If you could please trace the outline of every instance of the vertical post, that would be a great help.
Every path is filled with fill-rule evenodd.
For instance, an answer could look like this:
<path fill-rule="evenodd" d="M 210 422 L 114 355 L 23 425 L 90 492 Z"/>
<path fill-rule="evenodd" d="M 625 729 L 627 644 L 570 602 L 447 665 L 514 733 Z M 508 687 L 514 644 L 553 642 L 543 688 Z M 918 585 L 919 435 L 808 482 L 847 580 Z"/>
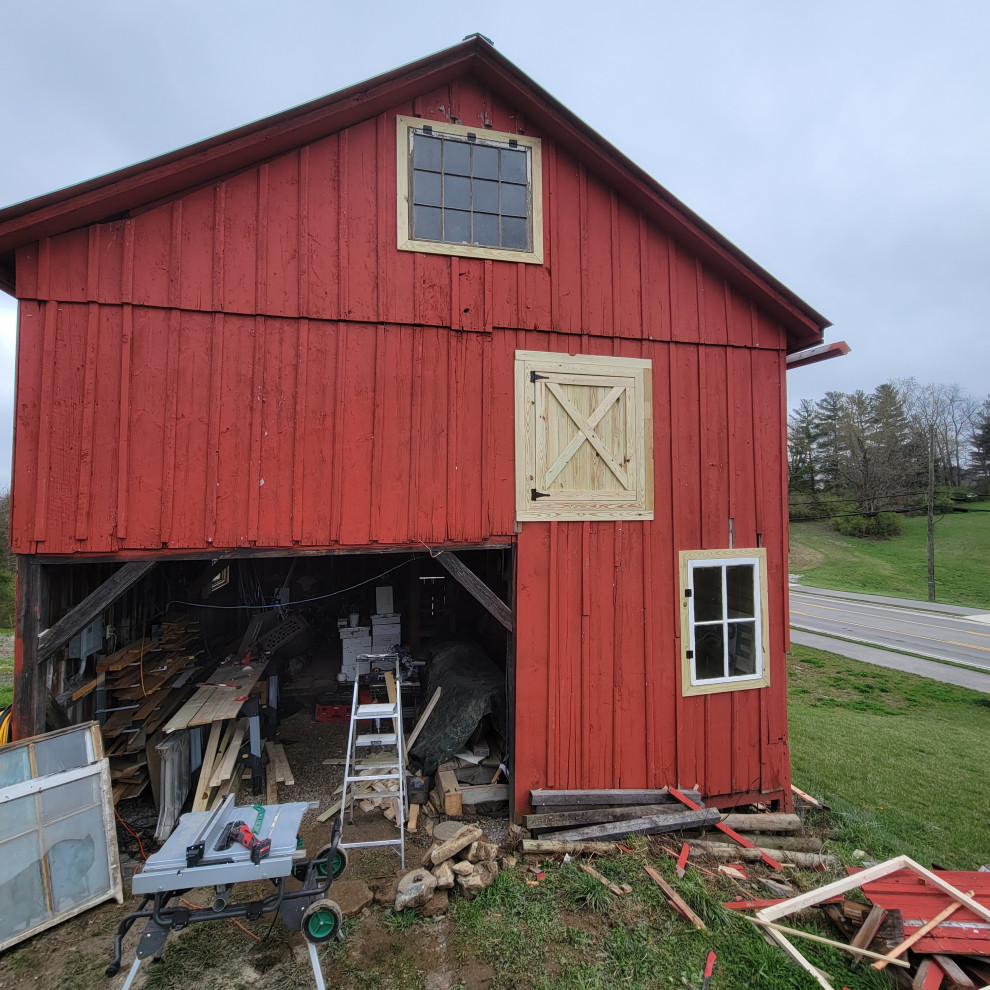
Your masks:
<path fill-rule="evenodd" d="M 928 578 L 928 602 L 935 602 L 935 560 L 934 537 L 934 506 L 935 490 L 934 457 L 934 425 L 929 428 L 929 453 L 927 503 L 927 556 Z"/>
<path fill-rule="evenodd" d="M 15 666 L 13 711 L 14 738 L 22 739 L 44 732 L 46 692 L 44 667 L 37 662 L 39 629 L 39 605 L 42 588 L 41 566 L 35 557 L 24 555 L 17 555 L 16 591 Z"/>

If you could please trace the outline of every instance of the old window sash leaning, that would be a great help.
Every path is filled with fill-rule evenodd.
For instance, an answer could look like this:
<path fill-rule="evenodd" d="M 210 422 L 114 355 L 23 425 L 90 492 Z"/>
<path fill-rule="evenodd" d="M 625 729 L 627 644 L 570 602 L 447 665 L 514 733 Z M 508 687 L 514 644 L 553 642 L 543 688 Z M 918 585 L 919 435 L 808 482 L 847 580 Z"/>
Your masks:
<path fill-rule="evenodd" d="M 535 137 L 400 115 L 397 119 L 397 244 L 398 250 L 543 264 L 543 231 L 541 141 Z"/>
<path fill-rule="evenodd" d="M 94 722 L 9 744 L 0 750 L 0 951 L 110 898 L 123 902 L 108 761 L 103 755 L 99 725 Z"/>
<path fill-rule="evenodd" d="M 641 359 L 517 351 L 515 360 L 516 438 L 516 520 L 653 519 L 653 495 L 651 361 Z"/>
<path fill-rule="evenodd" d="M 769 633 L 767 615 L 766 548 L 729 550 L 680 551 L 682 694 L 686 696 L 765 687 L 769 685 Z"/>

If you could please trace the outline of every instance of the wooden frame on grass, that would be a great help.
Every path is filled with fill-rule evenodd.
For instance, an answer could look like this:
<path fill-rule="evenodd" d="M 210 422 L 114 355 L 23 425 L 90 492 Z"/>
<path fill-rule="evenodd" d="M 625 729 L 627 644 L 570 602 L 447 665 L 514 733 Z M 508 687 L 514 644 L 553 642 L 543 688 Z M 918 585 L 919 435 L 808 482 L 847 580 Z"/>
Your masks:
<path fill-rule="evenodd" d="M 990 910 L 905 855 L 881 863 L 819 888 L 799 895 L 756 912 L 756 918 L 763 923 L 771 923 L 798 911 L 817 905 L 831 897 L 860 887 L 902 869 L 910 870 L 986 921 L 990 922 Z M 823 973 L 810 963 L 782 932 L 766 926 L 766 931 L 799 965 L 813 976 L 824 990 L 835 990 Z"/>

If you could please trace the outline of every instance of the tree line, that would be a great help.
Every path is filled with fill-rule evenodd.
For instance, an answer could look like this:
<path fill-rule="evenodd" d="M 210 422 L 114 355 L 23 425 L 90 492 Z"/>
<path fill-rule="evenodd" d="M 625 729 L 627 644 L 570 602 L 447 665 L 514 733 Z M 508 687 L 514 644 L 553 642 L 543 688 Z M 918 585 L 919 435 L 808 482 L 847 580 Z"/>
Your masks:
<path fill-rule="evenodd" d="M 939 488 L 965 489 L 976 494 L 990 494 L 990 396 L 980 402 L 957 385 L 922 384 L 913 378 L 883 383 L 870 392 L 859 390 L 850 394 L 830 390 L 818 402 L 804 399 L 788 421 L 789 477 L 793 518 L 820 515 L 815 504 L 848 495 L 849 511 L 871 515 L 887 510 L 902 510 L 923 501 L 931 464 Z"/>

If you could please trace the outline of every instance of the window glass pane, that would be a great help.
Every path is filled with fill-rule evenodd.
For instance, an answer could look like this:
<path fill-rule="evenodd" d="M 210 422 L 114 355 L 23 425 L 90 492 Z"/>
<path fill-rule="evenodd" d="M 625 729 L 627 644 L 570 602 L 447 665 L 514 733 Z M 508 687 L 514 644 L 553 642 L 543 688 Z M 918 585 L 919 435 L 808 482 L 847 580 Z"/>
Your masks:
<path fill-rule="evenodd" d="M 441 177 L 439 173 L 414 171 L 414 186 L 413 199 L 414 203 L 435 206 L 441 206 Z"/>
<path fill-rule="evenodd" d="M 29 750 L 27 746 L 8 746 L 0 749 L 0 787 L 5 787 L 28 780 L 31 776 Z"/>
<path fill-rule="evenodd" d="M 501 178 L 506 181 L 521 183 L 527 183 L 527 152 L 504 148 L 501 152 Z"/>
<path fill-rule="evenodd" d="M 89 764 L 92 760 L 90 730 L 84 728 L 66 734 L 44 739 L 35 744 L 35 755 L 38 778 Z"/>
<path fill-rule="evenodd" d="M 478 213 L 474 215 L 474 243 L 485 246 L 499 246 L 499 221 L 497 215 Z"/>
<path fill-rule="evenodd" d="M 41 794 L 42 816 L 44 822 L 49 823 L 85 807 L 97 805 L 99 801 L 99 774 L 95 772 L 92 776 L 74 781 L 48 789 Z"/>
<path fill-rule="evenodd" d="M 475 179 L 473 183 L 474 200 L 473 205 L 473 210 L 490 213 L 499 213 L 499 191 L 497 182 Z"/>
<path fill-rule="evenodd" d="M 440 171 L 441 165 L 441 143 L 439 139 L 416 134 L 413 143 L 413 164 L 415 169 L 428 169 L 432 171 Z"/>
<path fill-rule="evenodd" d="M 728 623 L 729 647 L 729 676 L 754 676 L 757 672 L 757 650 L 760 646 L 756 641 L 757 626 L 755 620 Z"/>
<path fill-rule="evenodd" d="M 723 616 L 722 605 L 722 569 L 719 565 L 715 567 L 693 567 L 693 582 L 694 616 L 695 622 L 704 621 L 721 620 Z"/>
<path fill-rule="evenodd" d="M 528 233 L 526 218 L 504 217 L 501 224 L 502 236 L 502 246 L 510 248 L 520 248 L 524 249 L 528 247 Z"/>
<path fill-rule="evenodd" d="M 444 210 L 444 230 L 443 241 L 450 243 L 470 243 L 470 221 L 471 217 L 470 212 L 454 210 Z"/>
<path fill-rule="evenodd" d="M 442 214 L 440 209 L 430 207 L 416 206 L 414 210 L 414 237 L 432 240 L 440 240 L 442 236 Z"/>
<path fill-rule="evenodd" d="M 473 175 L 477 178 L 498 179 L 498 149 L 493 147 L 477 146 L 474 149 L 474 156 Z"/>
<path fill-rule="evenodd" d="M 695 672 L 696 680 L 708 680 L 725 677 L 724 662 L 724 627 L 720 625 L 695 627 Z"/>
<path fill-rule="evenodd" d="M 19 798 L 13 799 L 0 804 L 0 840 L 5 840 L 36 827 L 37 822 L 36 799 L 35 795 L 26 795 Z"/>
<path fill-rule="evenodd" d="M 742 565 L 731 565 L 726 567 L 727 613 L 728 618 L 748 618 L 755 617 L 754 602 L 754 566 L 749 564 Z"/>
<path fill-rule="evenodd" d="M 444 207 L 462 210 L 469 210 L 471 206 L 471 182 L 467 177 L 443 175 L 444 197 Z"/>
<path fill-rule="evenodd" d="M 444 148 L 443 169 L 444 173 L 455 173 L 463 175 L 470 175 L 470 155 L 471 147 L 468 143 L 449 140 L 443 142 Z"/>
<path fill-rule="evenodd" d="M 39 854 L 37 833 L 31 832 L 17 839 L 0 844 L 0 899 L 4 907 L 0 914 L 0 941 L 4 941 L 16 933 L 35 927 L 49 916 L 45 893 L 41 859 Z"/>
<path fill-rule="evenodd" d="M 109 889 L 110 881 L 104 824 L 101 807 L 93 807 L 44 829 L 55 912 L 65 911 Z"/>
<path fill-rule="evenodd" d="M 523 217 L 527 216 L 527 191 L 525 186 L 507 184 L 503 183 L 501 187 L 501 211 L 503 215 L 507 215 Z"/>

